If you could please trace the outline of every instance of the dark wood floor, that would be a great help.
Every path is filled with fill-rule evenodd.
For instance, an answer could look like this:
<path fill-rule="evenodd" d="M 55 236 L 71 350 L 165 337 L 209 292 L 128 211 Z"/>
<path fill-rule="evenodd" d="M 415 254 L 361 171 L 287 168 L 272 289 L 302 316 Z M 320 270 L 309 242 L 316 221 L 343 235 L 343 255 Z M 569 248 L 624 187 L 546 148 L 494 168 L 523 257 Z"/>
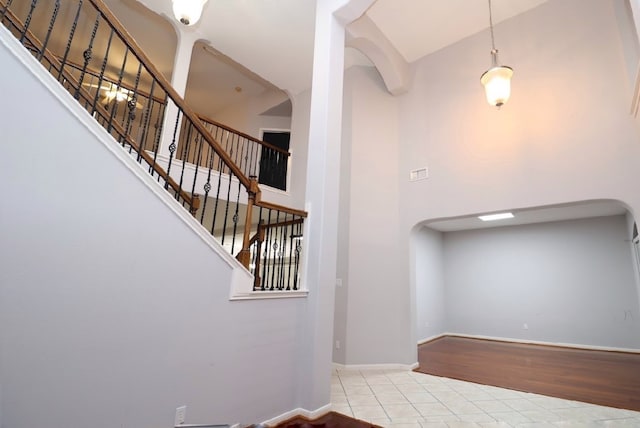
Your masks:
<path fill-rule="evenodd" d="M 511 343 L 454 337 L 444 337 L 419 346 L 418 350 L 419 372 L 512 389 L 614 407 L 640 411 L 640 354 L 586 350 L 547 346 Z"/>
<path fill-rule="evenodd" d="M 302 417 L 297 417 L 277 425 L 275 428 L 381 428 L 381 427 L 362 421 L 354 419 L 345 415 L 334 412 L 331 412 L 319 418 L 312 420 Z"/>

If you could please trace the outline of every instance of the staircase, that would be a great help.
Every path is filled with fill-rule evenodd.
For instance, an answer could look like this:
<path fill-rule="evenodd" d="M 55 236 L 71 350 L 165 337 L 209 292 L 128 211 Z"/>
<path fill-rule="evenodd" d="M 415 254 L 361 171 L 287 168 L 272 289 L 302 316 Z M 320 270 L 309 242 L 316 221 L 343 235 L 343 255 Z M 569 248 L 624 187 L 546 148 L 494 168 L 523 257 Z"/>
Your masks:
<path fill-rule="evenodd" d="M 287 157 L 288 153 L 209 119 L 202 119 L 185 103 L 101 0 L 0 0 L 0 21 L 113 138 L 114 143 L 126 150 L 184 209 L 188 210 L 213 237 L 248 269 L 254 277 L 254 291 L 300 290 L 300 265 L 306 212 L 263 201 L 257 179 L 262 151 L 269 150 L 269 156 Z"/>

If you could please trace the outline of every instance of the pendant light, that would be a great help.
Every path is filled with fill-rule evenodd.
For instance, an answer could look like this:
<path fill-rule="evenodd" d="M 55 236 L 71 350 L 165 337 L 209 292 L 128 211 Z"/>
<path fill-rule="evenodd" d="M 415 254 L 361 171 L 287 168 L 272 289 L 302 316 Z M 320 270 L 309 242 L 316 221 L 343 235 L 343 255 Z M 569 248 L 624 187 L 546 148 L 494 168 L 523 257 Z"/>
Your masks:
<path fill-rule="evenodd" d="M 512 68 L 502 65 L 498 65 L 498 51 L 495 47 L 492 13 L 491 0 L 488 0 L 489 4 L 489 14 L 490 28 L 492 47 L 491 53 L 492 63 L 491 68 L 481 75 L 481 82 L 484 87 L 487 101 L 492 106 L 500 107 L 507 102 L 510 96 L 510 81 L 513 74 Z"/>
<path fill-rule="evenodd" d="M 172 0 L 174 17 L 183 24 L 188 26 L 192 26 L 200 19 L 203 8 L 207 0 Z"/>

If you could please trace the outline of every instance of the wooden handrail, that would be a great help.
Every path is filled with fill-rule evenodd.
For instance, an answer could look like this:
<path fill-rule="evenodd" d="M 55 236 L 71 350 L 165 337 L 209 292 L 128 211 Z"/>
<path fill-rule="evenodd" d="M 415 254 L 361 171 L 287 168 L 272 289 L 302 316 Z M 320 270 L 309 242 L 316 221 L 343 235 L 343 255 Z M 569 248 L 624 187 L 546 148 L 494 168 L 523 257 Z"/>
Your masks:
<path fill-rule="evenodd" d="M 283 154 L 289 157 L 290 153 L 286 150 L 275 146 L 269 143 L 255 138 L 249 135 L 216 121 L 203 115 L 199 115 L 200 120 L 204 122 L 215 126 L 223 129 L 231 133 L 233 133 L 273 150 Z"/>
<path fill-rule="evenodd" d="M 254 205 L 262 208 L 275 210 L 280 211 L 291 214 L 301 217 L 306 218 L 308 214 L 306 211 L 290 208 L 280 205 L 260 200 L 256 201 Z"/>
<path fill-rule="evenodd" d="M 292 220 L 275 223 L 263 224 L 258 225 L 258 228 L 267 229 L 292 225 L 301 224 L 305 221 L 302 217 L 298 219 Z"/>
<path fill-rule="evenodd" d="M 185 102 L 182 97 L 175 90 L 161 72 L 155 67 L 150 59 L 139 47 L 133 38 L 115 16 L 108 8 L 102 0 L 88 0 L 110 24 L 113 29 L 129 48 L 129 49 L 144 66 L 148 72 L 158 83 L 184 115 L 198 131 L 231 171 L 247 190 L 250 186 L 250 181 L 233 161 L 222 147 L 212 136 L 198 117 L 198 116 Z"/>
<path fill-rule="evenodd" d="M 125 141 L 128 144 L 135 148 L 137 153 L 141 156 L 158 175 L 164 179 L 166 183 L 184 199 L 191 207 L 195 205 L 192 200 L 192 196 L 184 191 L 178 185 L 154 160 L 140 145 L 129 137 L 119 123 L 113 122 L 111 126 Z M 91 100 L 91 95 L 85 90 L 77 79 L 62 67 L 61 61 L 47 49 L 43 49 L 43 55 L 56 70 L 60 70 L 65 80 L 71 84 L 71 86 L 78 90 L 83 99 Z M 25 25 L 11 10 L 7 10 L 6 15 L 15 27 Z M 34 46 L 42 46 L 41 41 L 30 30 L 26 30 L 26 36 Z M 94 108 L 99 115 L 105 118 L 110 116 L 109 112 L 100 104 L 96 104 Z"/>

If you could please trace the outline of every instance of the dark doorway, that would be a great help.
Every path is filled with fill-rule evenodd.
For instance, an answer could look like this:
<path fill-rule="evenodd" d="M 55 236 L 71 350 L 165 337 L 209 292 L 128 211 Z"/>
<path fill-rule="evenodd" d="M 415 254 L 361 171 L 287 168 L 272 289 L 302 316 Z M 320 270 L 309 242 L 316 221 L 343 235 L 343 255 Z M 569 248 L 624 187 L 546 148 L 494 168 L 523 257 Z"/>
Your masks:
<path fill-rule="evenodd" d="M 282 152 L 269 147 L 263 146 L 261 153 L 260 167 L 258 181 L 260 183 L 275 188 L 286 191 L 288 155 Z M 290 131 L 263 131 L 262 140 L 271 145 L 288 153 L 290 141 Z"/>

